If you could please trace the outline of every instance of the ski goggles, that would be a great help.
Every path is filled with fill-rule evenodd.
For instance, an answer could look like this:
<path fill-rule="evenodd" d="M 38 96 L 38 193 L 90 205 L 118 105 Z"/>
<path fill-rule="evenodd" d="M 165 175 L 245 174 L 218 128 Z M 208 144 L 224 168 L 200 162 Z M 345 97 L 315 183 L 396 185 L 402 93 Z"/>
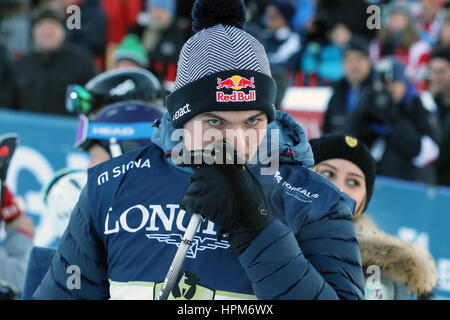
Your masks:
<path fill-rule="evenodd" d="M 113 141 L 110 139 L 116 139 L 117 141 L 126 140 L 137 140 L 146 139 L 150 140 L 154 130 L 153 122 L 116 123 L 95 122 L 89 121 L 88 117 L 84 115 L 80 115 L 80 118 L 76 136 L 75 147 L 88 151 L 94 140 L 107 141 Z"/>
<path fill-rule="evenodd" d="M 66 92 L 66 110 L 73 114 L 87 114 L 92 108 L 94 98 L 90 92 L 82 86 L 78 85 L 68 85 Z"/>

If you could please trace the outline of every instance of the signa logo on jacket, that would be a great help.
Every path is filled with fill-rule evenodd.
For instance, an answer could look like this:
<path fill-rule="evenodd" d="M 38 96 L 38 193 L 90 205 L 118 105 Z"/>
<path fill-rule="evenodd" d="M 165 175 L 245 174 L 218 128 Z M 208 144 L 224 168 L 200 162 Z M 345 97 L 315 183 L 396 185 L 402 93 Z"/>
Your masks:
<path fill-rule="evenodd" d="M 127 163 L 128 164 L 123 164 L 119 166 L 114 167 L 111 172 L 112 172 L 112 178 L 116 178 L 124 174 L 128 171 L 132 169 L 136 169 L 151 168 L 150 159 L 138 159 L 135 161 L 133 160 Z M 100 174 L 97 178 L 97 183 L 99 186 L 109 181 L 110 177 L 110 172 L 108 171 L 104 171 L 104 172 Z"/>

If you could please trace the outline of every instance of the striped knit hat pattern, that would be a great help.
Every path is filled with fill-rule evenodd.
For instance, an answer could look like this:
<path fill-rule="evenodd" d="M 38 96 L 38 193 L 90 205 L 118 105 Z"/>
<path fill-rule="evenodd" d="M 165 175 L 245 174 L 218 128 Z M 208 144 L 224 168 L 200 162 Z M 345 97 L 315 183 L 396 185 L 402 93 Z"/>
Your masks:
<path fill-rule="evenodd" d="M 175 128 L 181 128 L 187 121 L 200 114 L 212 111 L 230 111 L 261 110 L 267 113 L 269 122 L 274 119 L 275 109 L 276 85 L 271 76 L 270 67 L 265 50 L 261 43 L 252 36 L 243 30 L 245 23 L 245 7 L 242 0 L 196 0 L 192 11 L 194 35 L 184 45 L 179 56 L 177 74 L 173 90 L 166 100 L 168 110 L 172 118 L 172 122 Z"/>

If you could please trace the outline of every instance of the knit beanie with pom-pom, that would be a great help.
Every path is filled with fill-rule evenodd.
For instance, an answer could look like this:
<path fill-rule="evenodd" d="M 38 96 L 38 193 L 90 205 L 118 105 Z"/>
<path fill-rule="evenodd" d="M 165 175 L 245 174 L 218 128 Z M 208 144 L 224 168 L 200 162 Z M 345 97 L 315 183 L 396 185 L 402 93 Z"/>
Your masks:
<path fill-rule="evenodd" d="M 174 128 L 181 128 L 187 121 L 200 114 L 212 111 L 237 111 L 260 110 L 266 112 L 269 123 L 275 118 L 276 84 L 272 77 L 268 60 L 264 48 L 260 42 L 243 30 L 246 16 L 245 7 L 242 0 L 197 0 L 194 4 L 192 12 L 194 34 L 184 45 L 179 56 L 177 73 L 173 91 L 166 97 L 166 103 Z"/>

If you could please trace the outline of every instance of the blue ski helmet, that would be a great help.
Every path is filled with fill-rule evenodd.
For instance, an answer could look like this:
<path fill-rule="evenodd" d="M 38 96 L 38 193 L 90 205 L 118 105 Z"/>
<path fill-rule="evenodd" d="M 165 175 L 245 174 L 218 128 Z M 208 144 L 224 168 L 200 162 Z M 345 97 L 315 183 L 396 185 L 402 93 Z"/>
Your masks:
<path fill-rule="evenodd" d="M 126 68 L 122 69 L 116 69 L 104 72 L 91 79 L 84 87 L 76 84 L 68 86 L 66 94 L 66 108 L 70 113 L 77 114 L 91 114 L 108 105 L 122 101 L 135 100 L 152 103 L 165 97 L 166 92 L 162 87 L 159 81 L 154 74 L 147 70 L 142 68 Z"/>
<path fill-rule="evenodd" d="M 154 123 L 164 115 L 158 108 L 140 101 L 125 101 L 113 104 L 102 109 L 90 119 L 84 115 L 81 114 L 76 139 L 75 146 L 87 151 L 96 143 L 102 146 L 112 156 L 110 147 L 113 142 L 118 143 L 121 149 L 121 154 L 149 144 L 154 128 Z"/>

